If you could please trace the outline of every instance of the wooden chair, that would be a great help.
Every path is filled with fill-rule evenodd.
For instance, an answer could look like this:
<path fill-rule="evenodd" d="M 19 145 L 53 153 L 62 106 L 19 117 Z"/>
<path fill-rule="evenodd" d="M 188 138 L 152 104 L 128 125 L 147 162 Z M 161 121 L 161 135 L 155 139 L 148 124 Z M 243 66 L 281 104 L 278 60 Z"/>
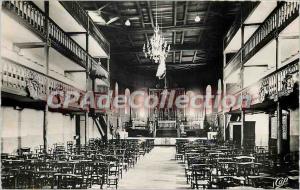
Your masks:
<path fill-rule="evenodd" d="M 196 167 L 198 168 L 193 168 L 193 172 L 192 177 L 191 186 L 193 189 L 195 188 L 199 189 L 199 186 L 203 188 L 210 188 L 211 184 L 211 172 L 209 168 L 201 167 Z"/>
<path fill-rule="evenodd" d="M 91 180 L 92 168 L 92 164 L 89 162 L 78 162 L 80 163 L 76 163 L 74 169 L 74 178 L 76 179 L 75 184 L 76 189 L 77 187 L 81 189 L 86 188 L 92 187 L 91 186 Z"/>
<path fill-rule="evenodd" d="M 106 163 L 101 161 L 93 161 L 92 164 L 91 181 L 91 185 L 96 184 L 100 185 L 101 190 L 103 188 L 103 184 L 105 183 L 107 179 L 108 167 Z"/>
<path fill-rule="evenodd" d="M 58 173 L 54 174 L 55 182 L 56 185 L 58 189 L 63 189 L 70 188 L 75 189 L 76 187 L 76 177 L 77 177 L 74 173 L 74 163 L 66 162 L 59 162 L 55 164 L 55 168 L 57 169 Z"/>
<path fill-rule="evenodd" d="M 117 160 L 114 161 L 110 161 L 109 163 L 108 170 L 107 185 L 110 187 L 111 186 L 115 186 L 117 190 L 118 185 L 119 175 L 120 174 L 119 165 Z"/>

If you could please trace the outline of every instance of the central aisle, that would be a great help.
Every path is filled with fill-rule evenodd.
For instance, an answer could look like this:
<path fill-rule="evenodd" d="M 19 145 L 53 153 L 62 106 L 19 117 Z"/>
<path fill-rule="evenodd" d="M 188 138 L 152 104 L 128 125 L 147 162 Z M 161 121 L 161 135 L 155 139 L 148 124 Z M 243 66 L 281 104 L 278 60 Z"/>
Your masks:
<path fill-rule="evenodd" d="M 175 147 L 155 147 L 152 151 L 144 156 L 142 156 L 136 165 L 127 172 L 125 174 L 121 180 L 120 179 L 119 188 L 120 190 L 127 189 L 188 189 L 189 187 L 185 180 L 184 171 L 184 165 L 180 164 L 174 159 L 175 155 Z"/>

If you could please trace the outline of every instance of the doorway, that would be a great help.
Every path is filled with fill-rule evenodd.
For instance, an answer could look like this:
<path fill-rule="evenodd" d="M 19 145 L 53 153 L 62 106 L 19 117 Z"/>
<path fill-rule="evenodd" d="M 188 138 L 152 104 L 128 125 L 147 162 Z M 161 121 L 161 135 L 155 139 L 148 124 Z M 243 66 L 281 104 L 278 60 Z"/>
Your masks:
<path fill-rule="evenodd" d="M 236 146 L 240 147 L 241 145 L 241 125 L 233 125 L 233 141 Z"/>
<path fill-rule="evenodd" d="M 251 149 L 252 151 L 255 146 L 255 121 L 245 121 L 244 126 L 244 140 L 243 144 L 245 148 L 250 150 Z"/>

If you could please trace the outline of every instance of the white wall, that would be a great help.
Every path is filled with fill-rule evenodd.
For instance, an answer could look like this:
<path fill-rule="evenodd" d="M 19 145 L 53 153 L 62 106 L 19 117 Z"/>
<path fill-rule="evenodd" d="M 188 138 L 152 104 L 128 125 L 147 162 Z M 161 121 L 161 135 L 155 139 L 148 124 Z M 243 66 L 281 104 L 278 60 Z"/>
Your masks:
<path fill-rule="evenodd" d="M 263 77 L 260 76 L 264 76 L 264 71 L 265 73 L 266 69 L 265 67 L 248 67 L 244 68 L 244 77 L 245 75 L 244 80 L 245 78 L 244 83 L 244 87 L 247 87 L 253 84 L 258 81 Z"/>
<path fill-rule="evenodd" d="M 33 150 L 43 144 L 43 119 L 44 115 L 43 111 L 31 109 L 24 109 L 21 111 L 16 110 L 11 107 L 1 107 L 2 116 L 3 116 L 1 125 L 2 127 L 1 140 L 2 152 L 9 153 L 15 152 L 18 147 L 18 136 L 21 146 L 22 147 L 29 147 Z M 49 112 L 48 119 L 48 129 L 47 134 L 48 146 L 51 147 L 54 143 L 61 142 L 66 144 L 67 141 L 72 141 L 75 134 L 75 119 L 71 119 L 71 117 L 58 113 Z M 19 120 L 19 116 L 22 118 Z"/>
<path fill-rule="evenodd" d="M 291 152 L 295 151 L 299 151 L 299 108 L 295 110 L 290 110 L 290 150 Z"/>
<path fill-rule="evenodd" d="M 18 129 L 18 121 L 16 115 L 17 117 L 17 111 L 12 108 L 1 108 L 2 115 L 1 132 L 1 148 L 4 153 L 16 151 L 16 149 L 18 145 L 17 134 L 21 132 Z"/>
<path fill-rule="evenodd" d="M 260 113 L 258 114 L 252 114 L 254 115 L 246 114 L 245 117 L 245 121 L 255 121 L 255 145 L 258 146 L 268 146 L 269 136 L 269 116 L 268 114 Z"/>
<path fill-rule="evenodd" d="M 244 31 L 244 42 L 247 42 L 248 40 L 253 34 L 257 29 L 258 27 L 258 25 L 253 25 L 249 26 L 245 26 Z"/>
<path fill-rule="evenodd" d="M 2 123 L 2 152 L 12 153 L 16 151 L 18 147 L 18 137 L 21 137 L 20 140 L 21 147 L 31 147 L 32 149 L 39 146 L 43 144 L 43 113 L 44 112 L 30 109 L 24 109 L 21 111 L 16 110 L 11 107 L 1 107 L 2 115 L 3 116 Z M 19 121 L 21 122 L 19 126 Z"/>
<path fill-rule="evenodd" d="M 68 140 L 69 141 L 73 141 L 73 136 L 75 136 L 75 117 L 72 118 L 69 116 L 64 115 L 60 113 L 57 113 L 49 112 L 48 119 L 48 127 L 47 134 L 48 146 L 52 146 L 55 143 L 62 143 L 66 144 Z"/>
<path fill-rule="evenodd" d="M 22 140 L 21 146 L 24 147 L 33 147 L 38 146 L 43 144 L 43 115 L 44 115 L 43 111 L 41 111 L 30 109 L 24 109 L 21 113 L 21 142 Z"/>

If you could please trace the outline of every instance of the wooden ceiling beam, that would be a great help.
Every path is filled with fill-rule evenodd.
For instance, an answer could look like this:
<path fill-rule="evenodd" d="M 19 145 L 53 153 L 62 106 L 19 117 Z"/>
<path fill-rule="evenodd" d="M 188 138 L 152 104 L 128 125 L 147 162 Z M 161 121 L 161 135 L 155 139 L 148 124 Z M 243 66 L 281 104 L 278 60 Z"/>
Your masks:
<path fill-rule="evenodd" d="M 176 26 L 177 18 L 177 3 L 175 0 L 173 3 L 173 25 Z"/>
<path fill-rule="evenodd" d="M 140 15 L 142 28 L 145 28 L 145 23 L 142 11 L 141 6 L 139 1 L 136 1 L 137 10 L 139 15 Z M 148 36 L 146 32 L 144 35 L 145 36 L 145 40 L 148 41 Z"/>
<path fill-rule="evenodd" d="M 211 2 L 208 2 L 208 5 L 207 10 L 204 17 L 203 23 L 206 24 L 207 18 L 208 18 L 211 7 Z M 201 32 L 198 38 L 198 42 L 200 42 L 202 38 L 203 32 L 205 31 L 201 31 Z"/>
<path fill-rule="evenodd" d="M 183 22 L 185 26 L 186 24 L 188 11 L 189 1 L 186 1 L 184 11 L 184 17 Z"/>
<path fill-rule="evenodd" d="M 204 18 L 203 23 L 206 24 L 206 21 L 209 14 L 211 4 L 212 3 L 208 2 L 208 6 L 207 11 L 205 14 Z M 194 54 L 192 62 L 196 62 L 194 61 L 196 60 L 198 51 L 196 50 L 194 53 Z M 199 36 L 197 40 L 198 42 L 201 41 L 202 37 L 204 31 L 201 31 Z"/>
<path fill-rule="evenodd" d="M 211 52 L 218 51 L 218 49 L 214 48 L 207 47 L 205 44 L 191 43 L 187 44 L 187 43 L 185 44 L 175 44 L 171 46 L 170 47 L 170 52 L 177 51 L 193 51 L 197 50 L 197 51 L 205 53 L 206 52 Z M 111 49 L 111 53 L 114 54 L 122 54 L 132 52 L 137 52 L 135 53 L 142 52 L 143 45 L 139 46 L 129 47 L 112 47 Z"/>
<path fill-rule="evenodd" d="M 207 64 L 203 62 L 201 63 L 193 63 L 189 61 L 187 62 L 178 63 L 172 62 L 166 62 L 166 66 L 169 67 L 176 66 L 180 67 L 178 66 L 203 66 L 207 65 Z M 130 64 L 127 66 L 138 67 L 157 67 L 158 65 L 159 64 L 148 62 L 150 63 L 136 64 Z"/>
<path fill-rule="evenodd" d="M 140 2 L 138 1 L 136 1 L 137 10 L 139 15 L 140 15 L 141 20 L 142 28 L 145 28 L 145 24 L 142 11 L 140 4 Z"/>
<path fill-rule="evenodd" d="M 173 3 L 173 23 L 174 27 L 176 27 L 177 17 L 177 3 L 175 0 Z M 173 32 L 173 45 L 177 44 L 176 43 L 176 32 L 177 31 Z M 173 62 L 176 62 L 176 51 L 174 51 L 173 54 Z"/>
<path fill-rule="evenodd" d="M 209 30 L 214 28 L 201 24 L 193 24 L 191 25 L 186 25 L 168 26 L 164 26 L 160 28 L 164 33 L 169 32 L 175 32 L 190 31 L 194 31 Z M 111 32 L 129 33 L 136 34 L 145 34 L 143 33 L 152 34 L 154 32 L 152 27 L 150 28 L 139 28 L 131 29 L 129 28 L 121 30 L 119 29 L 121 28 L 109 27 L 99 25 L 102 31 Z M 214 27 L 215 30 L 219 29 L 216 27 Z"/>
<path fill-rule="evenodd" d="M 150 19 L 152 27 L 153 29 L 154 27 L 154 22 L 152 10 L 151 3 L 150 1 L 147 1 L 147 5 L 148 15 Z M 147 32 L 142 32 L 145 33 Z"/>
<path fill-rule="evenodd" d="M 183 23 L 185 26 L 187 21 L 187 17 L 188 11 L 189 1 L 186 1 L 184 7 Z M 182 31 L 181 42 L 182 45 L 184 43 L 185 31 Z M 183 51 L 180 51 L 180 64 L 182 61 L 182 57 Z"/>

